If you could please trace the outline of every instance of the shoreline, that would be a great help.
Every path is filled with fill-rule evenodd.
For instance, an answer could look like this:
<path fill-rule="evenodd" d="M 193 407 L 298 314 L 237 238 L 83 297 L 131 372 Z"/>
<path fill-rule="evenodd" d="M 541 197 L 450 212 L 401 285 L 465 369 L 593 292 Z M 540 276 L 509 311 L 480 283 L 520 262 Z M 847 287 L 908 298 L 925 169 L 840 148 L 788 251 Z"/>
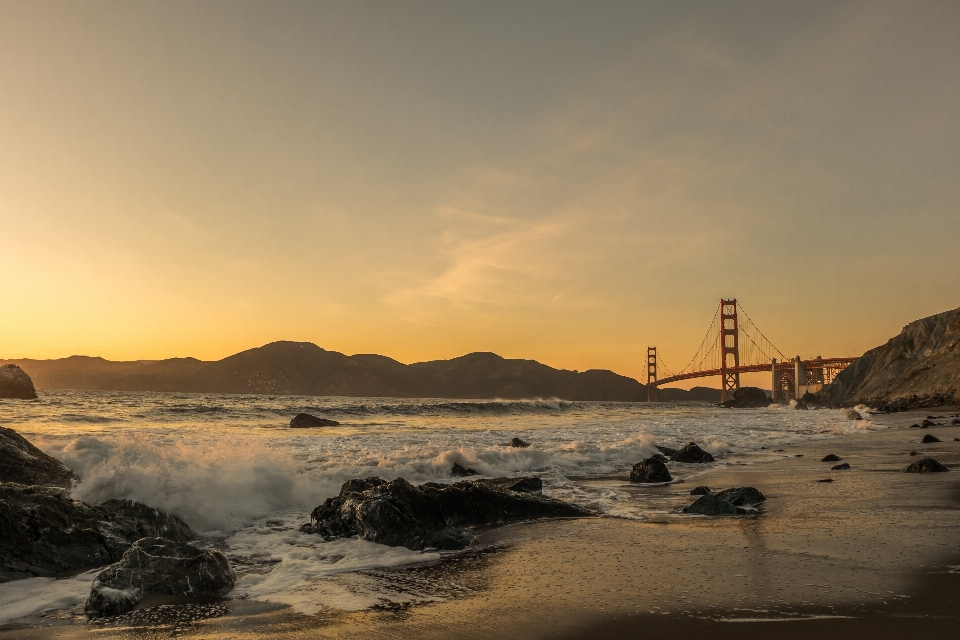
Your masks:
<path fill-rule="evenodd" d="M 584 520 L 520 523 L 479 531 L 482 544 L 498 546 L 494 552 L 377 572 L 360 572 L 360 578 L 393 580 L 396 588 L 421 589 L 418 604 L 357 612 L 326 611 L 316 616 L 305 616 L 279 605 L 227 600 L 228 613 L 173 629 L 165 625 L 114 627 L 46 620 L 52 626 L 0 626 L 0 639 L 19 638 L 149 637 L 232 638 L 278 637 L 497 638 L 549 638 L 636 637 L 655 631 L 712 637 L 767 637 L 775 624 L 778 637 L 873 635 L 883 638 L 921 630 L 936 632 L 953 629 L 958 621 L 950 609 L 960 593 L 960 573 L 948 573 L 941 567 L 960 564 L 956 540 L 960 479 L 950 474 L 902 474 L 910 449 L 932 454 L 955 472 L 960 469 L 960 426 L 907 429 L 926 410 L 871 416 L 881 430 L 781 446 L 783 453 L 766 450 L 734 455 L 707 470 L 684 464 L 680 483 L 635 488 L 637 499 L 664 506 L 662 512 L 640 521 L 606 517 Z M 670 510 L 693 502 L 687 492 L 699 483 L 718 489 L 746 485 L 758 487 L 768 498 L 759 517 L 713 518 L 679 515 Z M 818 458 L 835 452 L 854 468 L 835 472 Z M 329 582 L 348 590 L 356 574 L 347 574 Z M 930 432 L 940 435 L 942 443 L 920 445 L 919 438 Z M 957 409 L 942 407 L 934 414 L 957 413 Z M 423 585 L 443 584 L 433 595 Z"/>

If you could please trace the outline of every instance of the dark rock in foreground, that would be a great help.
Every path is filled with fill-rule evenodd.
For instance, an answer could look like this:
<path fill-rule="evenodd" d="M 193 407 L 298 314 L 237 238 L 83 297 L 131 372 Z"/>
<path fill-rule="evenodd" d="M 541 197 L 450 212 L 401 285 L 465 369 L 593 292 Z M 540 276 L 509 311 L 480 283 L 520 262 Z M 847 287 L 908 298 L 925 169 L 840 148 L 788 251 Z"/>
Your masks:
<path fill-rule="evenodd" d="M 921 441 L 923 443 L 932 443 L 941 442 L 941 440 L 935 436 L 931 434 L 925 434 Z"/>
<path fill-rule="evenodd" d="M 820 460 L 823 462 L 838 462 L 842 460 L 843 459 L 834 454 L 829 454 Z"/>
<path fill-rule="evenodd" d="M 372 542 L 415 549 L 430 547 L 442 549 L 458 549 L 469 545 L 470 537 L 463 527 L 545 517 L 580 517 L 594 515 L 590 510 L 541 495 L 542 482 L 536 477 L 522 477 L 458 482 L 450 485 L 431 483 L 414 486 L 402 478 L 387 482 L 375 477 L 344 483 L 339 496 L 328 499 L 311 513 L 311 522 L 302 526 L 300 531 L 319 534 L 326 539 L 357 536 Z"/>
<path fill-rule="evenodd" d="M 530 443 L 523 440 L 515 436 L 510 442 L 510 446 L 516 448 L 525 448 L 530 446 Z"/>
<path fill-rule="evenodd" d="M 739 508 L 726 501 L 721 499 L 715 494 L 710 493 L 703 495 L 691 505 L 684 509 L 684 513 L 710 516 L 729 515 L 745 514 L 745 509 Z"/>
<path fill-rule="evenodd" d="M 924 458 L 905 467 L 903 471 L 907 473 L 922 473 L 945 472 L 949 471 L 946 467 L 933 458 Z"/>
<path fill-rule="evenodd" d="M 59 573 L 95 567 L 117 561 L 134 542 L 145 535 L 159 535 L 179 540 L 192 540 L 195 536 L 187 525 L 174 516 L 130 501 L 109 501 L 100 507 L 93 507 L 68 497 L 56 489 L 3 482 L 0 486 L 0 576 L 0 582 L 35 576 L 52 576 Z"/>
<path fill-rule="evenodd" d="M 733 393 L 733 397 L 720 405 L 729 408 L 756 408 L 767 407 L 771 402 L 764 391 L 756 387 L 745 386 L 737 390 Z"/>
<path fill-rule="evenodd" d="M 629 478 L 631 482 L 644 483 L 660 483 L 672 481 L 672 477 L 664 463 L 656 457 L 652 456 L 636 464 L 632 470 Z"/>
<path fill-rule="evenodd" d="M 0 367 L 0 398 L 11 399 L 35 399 L 38 397 L 35 390 L 34 385 L 29 375 L 16 364 L 6 364 Z"/>
<path fill-rule="evenodd" d="M 714 462 L 713 456 L 709 453 L 704 451 L 695 443 L 691 442 L 672 455 L 670 460 L 683 463 L 707 463 Z"/>
<path fill-rule="evenodd" d="M 299 413 L 291 420 L 290 425 L 291 428 L 314 428 L 328 426 L 338 426 L 340 423 L 336 421 L 311 415 L 306 413 Z"/>
<path fill-rule="evenodd" d="M 832 467 L 831 466 L 831 470 L 848 470 L 852 467 L 847 463 L 841 463 L 843 464 L 836 465 Z"/>
<path fill-rule="evenodd" d="M 85 605 L 85 612 L 90 616 L 107 616 L 121 614 L 131 609 L 148 593 L 187 596 L 222 596 L 233 589 L 236 578 L 224 555 L 217 551 L 199 548 L 191 544 L 155 538 L 140 539 L 124 553 L 120 561 L 107 567 L 97 575 Z"/>
<path fill-rule="evenodd" d="M 753 505 L 763 502 L 766 498 L 760 491 L 752 487 L 739 487 L 727 489 L 716 494 L 719 498 L 736 506 Z"/>
<path fill-rule="evenodd" d="M 710 487 L 705 486 L 699 486 L 691 490 L 690 495 L 705 495 L 711 493 Z"/>
<path fill-rule="evenodd" d="M 43 452 L 12 429 L 0 427 L 0 482 L 12 482 L 28 485 L 44 485 L 68 488 L 80 479 L 75 473 L 59 461 Z"/>
<path fill-rule="evenodd" d="M 471 476 L 478 475 L 477 471 L 471 468 L 466 468 L 458 463 L 454 463 L 453 467 L 451 469 L 451 475 L 457 477 L 466 477 Z"/>

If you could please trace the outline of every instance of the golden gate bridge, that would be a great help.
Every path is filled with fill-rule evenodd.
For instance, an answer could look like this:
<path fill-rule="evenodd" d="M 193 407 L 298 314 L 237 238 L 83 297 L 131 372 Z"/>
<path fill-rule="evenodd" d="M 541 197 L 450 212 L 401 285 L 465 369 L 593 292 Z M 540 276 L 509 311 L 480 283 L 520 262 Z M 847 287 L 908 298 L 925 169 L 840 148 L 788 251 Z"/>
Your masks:
<path fill-rule="evenodd" d="M 674 373 L 664 364 L 655 347 L 647 347 L 647 381 L 648 401 L 655 402 L 657 398 L 657 388 L 661 385 L 688 379 L 719 376 L 722 384 L 721 402 L 727 400 L 740 386 L 740 373 L 771 372 L 771 387 L 774 401 L 798 399 L 805 393 L 819 391 L 824 384 L 829 384 L 837 374 L 856 359 L 855 357 L 802 359 L 798 356 L 789 359 L 763 334 L 735 299 L 729 300 L 721 299 L 719 306 L 697 352 L 679 373 Z M 658 377 L 661 370 L 668 375 L 662 378 Z"/>

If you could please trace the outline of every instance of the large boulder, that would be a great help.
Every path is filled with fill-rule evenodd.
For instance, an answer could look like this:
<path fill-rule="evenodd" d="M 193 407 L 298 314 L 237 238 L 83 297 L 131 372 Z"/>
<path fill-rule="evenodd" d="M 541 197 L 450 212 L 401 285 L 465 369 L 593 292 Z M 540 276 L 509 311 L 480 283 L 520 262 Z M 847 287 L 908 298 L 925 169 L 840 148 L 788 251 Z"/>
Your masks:
<path fill-rule="evenodd" d="M 28 374 L 15 364 L 5 364 L 0 367 L 0 398 L 13 399 L 37 399 L 37 395 L 32 381 Z"/>
<path fill-rule="evenodd" d="M 905 467 L 903 471 L 909 473 L 924 473 L 947 472 L 948 468 L 935 459 L 927 457 L 919 460 Z"/>
<path fill-rule="evenodd" d="M 770 406 L 770 400 L 762 389 L 747 386 L 736 390 L 731 398 L 720 405 L 729 408 L 758 408 Z"/>
<path fill-rule="evenodd" d="M 119 561 L 107 567 L 96 576 L 84 610 L 90 617 L 117 615 L 132 609 L 147 593 L 186 596 L 223 596 L 234 588 L 236 577 L 225 556 L 218 551 L 200 548 L 186 542 L 176 542 L 159 538 L 142 538 L 127 550 Z"/>
<path fill-rule="evenodd" d="M 0 482 L 12 482 L 28 485 L 47 485 L 67 488 L 80 479 L 74 472 L 59 461 L 43 452 L 12 429 L 0 427 Z"/>
<path fill-rule="evenodd" d="M 672 481 L 672 477 L 669 472 L 665 464 L 656 456 L 652 456 L 636 464 L 633 468 L 630 475 L 630 481 L 640 483 L 660 483 Z"/>
<path fill-rule="evenodd" d="M 128 501 L 109 501 L 98 508 L 72 499 L 59 490 L 38 486 L 28 486 L 12 483 L 0 483 L 0 567 L 0 582 L 35 576 L 47 576 L 99 566 L 117 561 L 134 542 L 145 535 L 160 535 L 177 540 L 191 540 L 196 536 L 187 525 L 174 516 Z"/>
<path fill-rule="evenodd" d="M 580 517 L 594 515 L 591 510 L 541 495 L 542 482 L 536 477 L 522 477 L 457 482 L 449 485 L 430 483 L 414 486 L 402 478 L 387 482 L 377 478 L 350 481 L 344 484 L 339 495 L 328 499 L 311 513 L 311 522 L 302 526 L 300 531 L 319 534 L 326 539 L 356 536 L 373 542 L 416 549 L 426 548 L 457 549 L 467 546 L 471 540 L 464 527 L 533 518 L 554 517 Z"/>
<path fill-rule="evenodd" d="M 299 413 L 291 420 L 290 425 L 291 428 L 312 428 L 328 426 L 338 426 L 340 423 L 336 421 L 311 415 L 306 413 Z"/>
<path fill-rule="evenodd" d="M 714 462 L 713 456 L 709 453 L 703 450 L 695 443 L 691 442 L 675 453 L 670 459 L 674 461 L 684 463 L 707 463 Z"/>

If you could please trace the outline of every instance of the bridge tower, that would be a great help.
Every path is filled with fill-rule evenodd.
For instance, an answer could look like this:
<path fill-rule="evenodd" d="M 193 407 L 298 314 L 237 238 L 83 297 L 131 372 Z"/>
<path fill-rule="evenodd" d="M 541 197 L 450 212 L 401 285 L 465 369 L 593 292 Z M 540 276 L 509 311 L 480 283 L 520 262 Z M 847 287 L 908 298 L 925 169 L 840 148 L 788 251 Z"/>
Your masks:
<path fill-rule="evenodd" d="M 647 352 L 647 365 L 648 373 L 647 382 L 648 402 L 657 402 L 657 389 L 656 385 L 657 377 L 657 354 L 656 347 L 648 347 Z"/>
<path fill-rule="evenodd" d="M 728 400 L 736 390 L 740 389 L 740 379 L 737 370 L 728 373 L 728 369 L 734 369 L 739 367 L 739 327 L 737 313 L 737 299 L 728 300 L 720 299 L 720 312 L 721 371 L 722 389 L 721 402 Z"/>

